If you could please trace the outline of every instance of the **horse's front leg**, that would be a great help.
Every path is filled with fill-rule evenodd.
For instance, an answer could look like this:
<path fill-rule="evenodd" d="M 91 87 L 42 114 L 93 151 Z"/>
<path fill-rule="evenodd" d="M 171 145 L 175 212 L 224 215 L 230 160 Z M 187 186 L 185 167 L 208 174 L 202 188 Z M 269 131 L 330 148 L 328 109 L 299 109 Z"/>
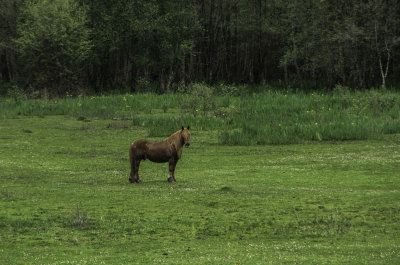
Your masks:
<path fill-rule="evenodd" d="M 171 182 L 176 182 L 176 180 L 174 176 L 174 173 L 176 165 L 178 160 L 174 158 L 171 158 L 169 161 L 169 168 L 168 181 Z"/>

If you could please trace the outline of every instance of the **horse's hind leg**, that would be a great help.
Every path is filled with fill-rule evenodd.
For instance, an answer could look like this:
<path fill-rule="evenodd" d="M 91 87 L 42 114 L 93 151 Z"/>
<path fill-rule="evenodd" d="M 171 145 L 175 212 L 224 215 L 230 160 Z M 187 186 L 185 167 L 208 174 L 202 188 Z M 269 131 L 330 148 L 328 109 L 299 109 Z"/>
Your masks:
<path fill-rule="evenodd" d="M 129 180 L 131 184 L 132 183 L 134 182 L 135 174 L 135 162 L 133 157 L 132 156 L 131 154 L 130 157 L 130 164 L 131 168 Z"/>
<path fill-rule="evenodd" d="M 136 160 L 134 158 L 132 162 L 131 160 L 131 171 L 129 181 L 132 183 L 141 183 L 141 179 L 140 181 L 138 173 L 140 162 L 140 160 Z"/>
<path fill-rule="evenodd" d="M 129 179 L 130 183 L 141 183 L 140 179 L 139 178 L 138 172 L 140 163 L 140 161 L 139 159 L 135 159 L 132 148 L 131 146 L 130 153 L 130 162 L 131 168 L 130 177 Z"/>

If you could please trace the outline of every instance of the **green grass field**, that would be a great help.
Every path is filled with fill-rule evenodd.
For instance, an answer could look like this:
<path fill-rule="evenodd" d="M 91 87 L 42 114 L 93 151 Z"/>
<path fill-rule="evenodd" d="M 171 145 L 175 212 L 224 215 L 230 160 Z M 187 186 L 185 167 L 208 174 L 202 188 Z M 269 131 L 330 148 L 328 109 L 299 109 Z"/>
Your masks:
<path fill-rule="evenodd" d="M 0 264 L 290 264 L 400 264 L 400 134 L 383 135 L 374 140 L 305 142 L 289 145 L 270 145 L 232 146 L 222 145 L 218 128 L 197 129 L 192 125 L 191 147 L 185 150 L 175 172 L 178 183 L 167 183 L 167 164 L 143 162 L 140 169 L 142 184 L 130 184 L 128 180 L 129 170 L 128 154 L 129 144 L 134 140 L 148 136 L 151 129 L 143 117 L 160 117 L 165 115 L 161 112 L 144 113 L 141 122 L 129 120 L 112 120 L 108 118 L 97 119 L 93 117 L 77 119 L 80 114 L 51 116 L 22 116 L 16 113 L 14 118 L 3 117 L 0 121 Z M 11 110 L 3 107 L 3 113 Z M 162 137 L 150 137 L 158 141 Z M 173 111 L 171 106 L 166 112 Z"/>

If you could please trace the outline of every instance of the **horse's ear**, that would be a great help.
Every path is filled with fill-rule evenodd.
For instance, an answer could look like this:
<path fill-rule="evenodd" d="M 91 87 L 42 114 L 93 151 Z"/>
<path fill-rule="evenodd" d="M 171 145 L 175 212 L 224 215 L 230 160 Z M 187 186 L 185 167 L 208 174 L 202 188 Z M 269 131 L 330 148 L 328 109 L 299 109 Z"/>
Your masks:
<path fill-rule="evenodd" d="M 182 126 L 182 130 L 184 130 L 184 126 Z"/>
<path fill-rule="evenodd" d="M 190 128 L 190 126 L 187 126 L 188 131 Z"/>

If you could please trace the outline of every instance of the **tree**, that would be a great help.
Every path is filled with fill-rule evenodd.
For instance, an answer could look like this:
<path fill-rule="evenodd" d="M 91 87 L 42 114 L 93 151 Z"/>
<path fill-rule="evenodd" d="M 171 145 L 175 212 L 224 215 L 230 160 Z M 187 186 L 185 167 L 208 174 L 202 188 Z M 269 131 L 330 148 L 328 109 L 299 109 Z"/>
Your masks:
<path fill-rule="evenodd" d="M 191 67 L 186 67 L 186 63 L 190 63 L 190 57 L 194 47 L 194 39 L 200 29 L 196 14 L 196 7 L 186 0 L 172 1 L 165 1 L 159 1 L 159 11 L 156 23 L 155 31 L 153 36 L 156 44 L 154 61 L 157 62 L 154 66 L 154 70 L 159 73 L 159 78 L 160 90 L 163 92 L 169 91 L 174 80 L 178 82 L 184 82 L 191 77 L 186 69 Z"/>
<path fill-rule="evenodd" d="M 85 84 L 85 68 L 91 49 L 91 43 L 89 39 L 89 30 L 86 26 L 87 21 L 86 16 L 86 11 L 72 0 L 40 0 L 38 1 L 27 1 L 22 8 L 22 14 L 17 29 L 18 36 L 15 41 L 19 52 L 19 65 L 21 68 L 20 76 L 23 80 L 22 84 L 26 88 L 39 89 L 41 93 L 47 96 L 58 95 L 63 95 L 67 91 L 74 92 Z"/>
<path fill-rule="evenodd" d="M 305 88 L 332 88 L 337 84 L 362 89 L 379 85 L 400 84 L 400 0 L 335 0 L 331 1 L 321 0 L 218 0 L 113 0 L 107 1 L 85 0 L 0 0 L 0 22 L 6 26 L 0 26 L 0 80 L 10 82 L 18 80 L 20 85 L 48 91 L 52 94 L 62 94 L 67 89 L 82 87 L 100 92 L 115 90 L 122 92 L 135 91 L 140 87 L 163 93 L 176 88 L 178 84 L 187 84 L 192 82 L 264 84 L 283 80 L 286 86 Z M 23 2 L 23 8 L 17 8 Z"/>
<path fill-rule="evenodd" d="M 398 16 L 400 13 L 400 3 L 398 0 L 396 5 L 392 6 L 387 4 L 387 1 L 377 0 L 370 2 L 370 8 L 373 14 L 373 18 L 369 24 L 370 32 L 373 26 L 373 36 L 371 36 L 371 40 L 374 40 L 374 46 L 378 59 L 379 68 L 382 81 L 381 85 L 384 89 L 386 85 L 386 81 L 389 71 L 389 67 L 393 52 L 394 47 L 400 43 L 400 34 L 397 30 L 400 26 L 400 21 Z"/>
<path fill-rule="evenodd" d="M 16 26 L 17 22 L 18 10 L 21 0 L 1 0 L 0 3 L 0 81 L 7 82 L 14 82 L 16 74 L 16 54 L 14 45 L 11 38 L 15 38 L 16 34 Z M 2 92 L 1 90 L 3 86 L 0 86 L 0 93 Z"/>

